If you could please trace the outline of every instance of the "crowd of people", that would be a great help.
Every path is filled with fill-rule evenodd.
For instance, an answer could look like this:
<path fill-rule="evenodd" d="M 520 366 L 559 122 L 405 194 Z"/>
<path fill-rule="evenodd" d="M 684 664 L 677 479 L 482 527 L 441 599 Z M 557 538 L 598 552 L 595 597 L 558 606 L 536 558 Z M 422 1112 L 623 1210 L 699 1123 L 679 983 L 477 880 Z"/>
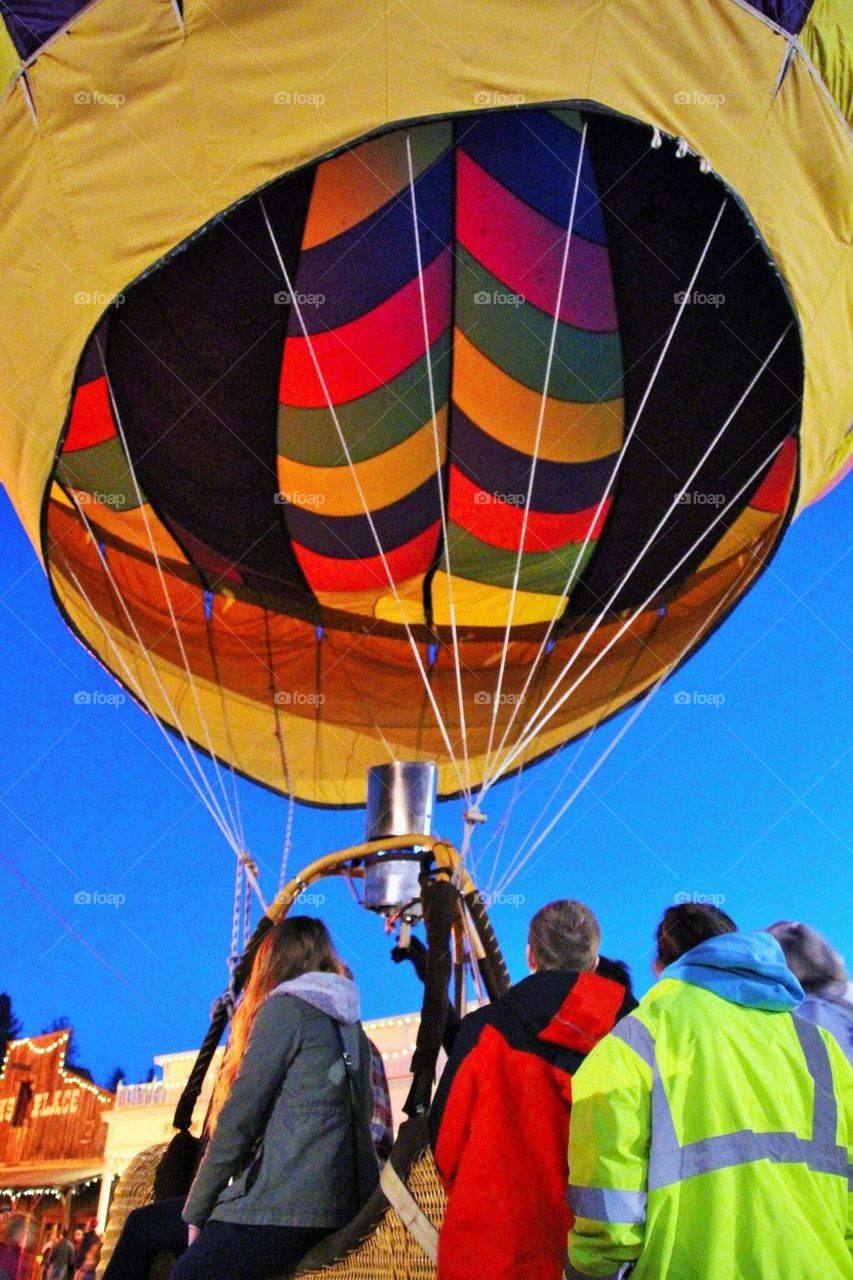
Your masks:
<path fill-rule="evenodd" d="M 450 1051 L 430 1114 L 430 1138 L 448 1200 L 438 1243 L 437 1280 L 551 1280 L 630 1276 L 638 1280 L 852 1280 L 853 1220 L 848 1206 L 853 1144 L 853 990 L 840 957 L 818 933 L 802 923 L 780 922 L 761 932 L 744 932 L 717 906 L 690 902 L 667 908 L 655 934 L 655 985 L 638 1003 L 625 965 L 600 955 L 601 929 L 588 906 L 562 899 L 541 908 L 529 923 L 528 975 L 498 1000 L 455 1021 L 449 1008 L 445 1042 Z M 348 1223 L 375 1189 L 390 1143 L 387 1082 L 361 1026 L 358 991 L 321 921 L 298 916 L 281 922 L 265 938 L 232 1024 L 229 1047 L 208 1117 L 204 1147 L 189 1193 L 132 1212 L 102 1280 L 146 1280 L 155 1254 L 166 1247 L 177 1256 L 170 1280 L 258 1280 L 283 1274 L 325 1237 Z M 423 970 L 423 953 L 409 956 Z"/>
<path fill-rule="evenodd" d="M 101 1252 L 102 1238 L 97 1230 L 97 1219 L 90 1218 L 85 1229 L 79 1227 L 73 1230 L 56 1225 L 46 1241 L 40 1257 L 41 1280 L 95 1280 Z"/>

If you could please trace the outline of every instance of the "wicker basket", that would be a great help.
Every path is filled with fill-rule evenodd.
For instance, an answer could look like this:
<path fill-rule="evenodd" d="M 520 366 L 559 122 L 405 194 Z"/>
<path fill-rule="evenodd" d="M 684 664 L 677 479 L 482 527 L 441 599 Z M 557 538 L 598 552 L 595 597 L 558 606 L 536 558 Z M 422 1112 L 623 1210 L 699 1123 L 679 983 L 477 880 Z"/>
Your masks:
<path fill-rule="evenodd" d="M 345 1228 L 326 1239 L 303 1260 L 296 1274 L 302 1280 L 318 1277 L 345 1280 L 434 1280 L 436 1266 L 402 1221 L 381 1190 L 377 1190 L 357 1218 Z M 391 1157 L 394 1167 L 407 1186 L 418 1206 L 432 1225 L 438 1230 L 443 1216 L 445 1197 L 427 1140 L 425 1121 L 413 1119 L 402 1126 Z M 131 1211 L 151 1202 L 155 1173 L 166 1148 L 166 1143 L 145 1150 L 135 1157 L 121 1178 L 111 1205 L 99 1271 L 101 1275 L 112 1254 L 125 1221 Z"/>
<path fill-rule="evenodd" d="M 407 1228 L 382 1191 L 378 1190 L 358 1217 L 346 1228 L 325 1240 L 303 1259 L 296 1273 L 298 1280 L 308 1280 L 312 1277 L 334 1280 L 435 1280 L 435 1264 Z M 440 1229 L 446 1200 L 428 1142 L 425 1118 L 407 1121 L 402 1127 L 391 1155 L 391 1161 L 419 1208 L 436 1230 Z"/>
<path fill-rule="evenodd" d="M 131 1211 L 151 1202 L 155 1174 L 168 1145 L 164 1143 L 146 1149 L 135 1156 L 121 1176 L 110 1206 L 98 1274 L 102 1274 L 112 1254 L 126 1219 Z"/>

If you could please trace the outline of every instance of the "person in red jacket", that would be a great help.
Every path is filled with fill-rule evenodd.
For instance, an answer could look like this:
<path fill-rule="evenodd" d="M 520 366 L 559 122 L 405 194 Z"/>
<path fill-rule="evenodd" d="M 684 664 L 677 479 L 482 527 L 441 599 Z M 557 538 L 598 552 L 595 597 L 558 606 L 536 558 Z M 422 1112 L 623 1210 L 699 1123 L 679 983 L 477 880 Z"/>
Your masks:
<path fill-rule="evenodd" d="M 573 1219 L 566 1200 L 568 1140 L 572 1077 L 588 1052 L 637 1004 L 624 985 L 596 974 L 601 929 L 589 907 L 572 900 L 558 900 L 545 906 L 531 919 L 526 956 L 531 973 L 498 1001 L 472 1012 L 462 1020 L 452 1053 L 438 1086 L 430 1115 L 430 1133 L 437 1166 L 449 1198 L 439 1238 L 437 1280 L 561 1280 L 567 1237 Z"/>

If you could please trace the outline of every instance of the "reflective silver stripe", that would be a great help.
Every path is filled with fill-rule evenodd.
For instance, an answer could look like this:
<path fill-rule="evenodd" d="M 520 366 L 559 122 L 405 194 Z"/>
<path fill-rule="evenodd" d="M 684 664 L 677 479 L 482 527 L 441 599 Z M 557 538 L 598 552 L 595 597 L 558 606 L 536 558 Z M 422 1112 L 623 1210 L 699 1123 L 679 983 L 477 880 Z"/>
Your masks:
<path fill-rule="evenodd" d="M 615 1026 L 610 1034 L 626 1043 L 648 1066 L 653 1067 L 655 1059 L 655 1048 L 654 1039 L 651 1033 L 643 1023 L 632 1015 L 628 1015 Z"/>
<path fill-rule="evenodd" d="M 779 1164 L 804 1163 L 812 1172 L 825 1173 L 843 1177 L 847 1175 L 847 1154 L 844 1148 L 833 1145 L 829 1148 L 787 1132 L 756 1133 L 746 1130 L 735 1133 L 708 1138 L 665 1152 L 654 1152 L 650 1160 L 648 1185 L 650 1191 L 702 1174 L 761 1160 Z"/>
<path fill-rule="evenodd" d="M 576 1186 L 569 1186 L 568 1197 L 574 1215 L 597 1221 L 622 1224 L 641 1224 L 645 1222 L 646 1214 L 646 1194 L 641 1191 L 634 1191 Z"/>
<path fill-rule="evenodd" d="M 814 1110 L 812 1140 L 828 1148 L 835 1146 L 838 1120 L 838 1111 L 828 1050 L 817 1026 L 795 1014 L 793 1021 L 814 1085 Z"/>
<path fill-rule="evenodd" d="M 814 1088 L 814 1106 L 811 1138 L 800 1138 L 792 1132 L 757 1133 L 750 1130 L 716 1136 L 682 1145 L 677 1136 L 671 1109 L 655 1054 L 655 1043 L 651 1032 L 636 1017 L 628 1016 L 611 1032 L 629 1046 L 653 1071 L 651 1106 L 651 1142 L 649 1158 L 648 1189 L 652 1191 L 701 1174 L 763 1160 L 775 1163 L 803 1163 L 813 1172 L 851 1178 L 847 1150 L 836 1142 L 838 1110 L 828 1050 L 817 1026 L 797 1016 L 791 1015 Z M 582 1213 L 597 1220 L 630 1221 L 635 1219 L 621 1219 Z"/>

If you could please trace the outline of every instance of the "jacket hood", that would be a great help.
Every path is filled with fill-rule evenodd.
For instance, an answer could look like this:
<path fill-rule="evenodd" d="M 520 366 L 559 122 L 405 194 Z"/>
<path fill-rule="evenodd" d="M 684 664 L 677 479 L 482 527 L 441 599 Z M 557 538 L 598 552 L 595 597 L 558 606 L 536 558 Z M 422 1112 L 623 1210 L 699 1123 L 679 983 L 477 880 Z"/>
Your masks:
<path fill-rule="evenodd" d="M 340 1023 L 346 1025 L 356 1023 L 360 1018 L 360 997 L 354 982 L 338 974 L 325 972 L 313 971 L 292 980 L 281 983 L 270 992 L 270 997 L 281 994 L 296 996 L 317 1008 Z"/>
<path fill-rule="evenodd" d="M 778 1012 L 794 1010 L 803 1000 L 805 994 L 799 982 L 788 967 L 780 945 L 770 934 L 761 932 L 747 933 L 734 932 L 711 938 L 688 951 L 664 970 L 662 977 L 685 982 L 708 990 L 728 1001 L 745 1007 Z"/>
<path fill-rule="evenodd" d="M 635 1002 L 627 1003 L 627 992 L 618 984 L 593 973 L 576 973 L 567 971 L 543 970 L 531 975 L 512 987 L 499 1002 L 537 1038 L 585 1054 L 613 1027 L 618 1019 L 635 1007 Z"/>

